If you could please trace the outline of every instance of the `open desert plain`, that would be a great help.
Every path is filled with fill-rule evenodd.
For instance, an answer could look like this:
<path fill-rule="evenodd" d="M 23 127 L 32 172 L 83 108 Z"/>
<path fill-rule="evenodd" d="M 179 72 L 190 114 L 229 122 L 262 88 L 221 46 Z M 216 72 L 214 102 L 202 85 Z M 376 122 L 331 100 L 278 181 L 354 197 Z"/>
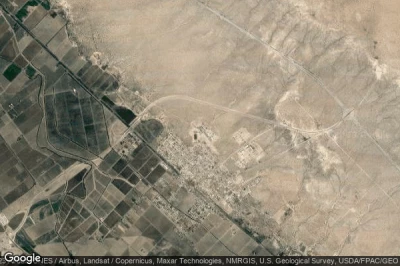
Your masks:
<path fill-rule="evenodd" d="M 400 97 L 400 2 L 385 0 L 66 0 L 41 1 L 9 0 L 2 4 L 1 31 L 1 77 L 0 142 L 16 162 L 11 170 L 0 164 L 0 178 L 7 181 L 13 175 L 21 175 L 0 188 L 1 232 L 15 246 L 42 254 L 105 255 L 400 255 Z M 15 110 L 24 89 L 31 92 L 28 112 Z"/>

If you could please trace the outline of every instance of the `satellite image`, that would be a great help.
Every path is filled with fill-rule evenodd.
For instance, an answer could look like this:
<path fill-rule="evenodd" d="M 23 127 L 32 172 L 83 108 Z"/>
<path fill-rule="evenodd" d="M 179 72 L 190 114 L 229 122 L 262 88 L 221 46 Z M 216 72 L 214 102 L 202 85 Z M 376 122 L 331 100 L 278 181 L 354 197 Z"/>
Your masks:
<path fill-rule="evenodd" d="M 400 255 L 400 51 L 399 18 L 400 2 L 385 0 L 0 0 L 0 253 L 34 253 L 46 256 L 311 256 Z"/>

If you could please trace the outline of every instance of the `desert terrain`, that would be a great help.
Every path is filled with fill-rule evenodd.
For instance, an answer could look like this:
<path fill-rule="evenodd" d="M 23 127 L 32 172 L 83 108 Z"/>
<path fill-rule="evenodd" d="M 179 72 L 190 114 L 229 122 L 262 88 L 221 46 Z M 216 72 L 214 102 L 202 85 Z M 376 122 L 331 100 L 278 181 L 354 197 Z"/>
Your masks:
<path fill-rule="evenodd" d="M 63 3 L 71 22 L 69 31 L 84 53 L 100 52 L 102 60 L 119 69 L 125 87 L 141 95 L 149 104 L 141 110 L 141 117 L 162 119 L 169 134 L 164 134 L 155 148 L 182 171 L 181 178 L 208 196 L 229 214 L 257 234 L 278 239 L 280 243 L 305 253 L 323 255 L 398 255 L 397 222 L 399 215 L 400 155 L 398 129 L 398 100 L 400 59 L 398 3 L 394 1 L 214 1 L 208 0 L 186 1 L 69 0 Z"/>
<path fill-rule="evenodd" d="M 400 69 L 399 3 L 392 1 L 242 0 L 113 0 L 5 0 L 0 3 L 0 181 L 4 184 L 0 189 L 0 249 L 42 254 L 79 255 L 399 255 L 400 157 L 399 111 Z"/>

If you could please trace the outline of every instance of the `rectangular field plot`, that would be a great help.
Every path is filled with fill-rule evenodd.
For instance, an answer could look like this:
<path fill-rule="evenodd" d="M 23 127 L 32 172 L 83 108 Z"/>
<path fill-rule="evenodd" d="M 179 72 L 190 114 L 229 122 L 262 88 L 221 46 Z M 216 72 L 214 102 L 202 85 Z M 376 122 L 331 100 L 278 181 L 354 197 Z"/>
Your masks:
<path fill-rule="evenodd" d="M 103 107 L 74 80 L 68 75 L 63 75 L 55 85 L 54 95 L 55 99 L 53 107 L 55 118 L 56 128 L 61 135 L 61 136 L 93 154 L 97 155 L 109 147 L 109 144 L 107 128 L 104 116 Z"/>
<path fill-rule="evenodd" d="M 160 165 L 159 165 L 148 175 L 146 180 L 150 182 L 151 184 L 155 184 L 162 175 L 166 172 L 165 168 Z"/>
<path fill-rule="evenodd" d="M 10 204 L 17 200 L 32 188 L 35 183 L 33 179 L 30 174 L 26 171 L 25 167 L 21 164 L 10 148 L 5 144 L 4 139 L 0 137 L 0 183 L 2 184 L 0 190 L 1 194 L 0 201 L 0 211 L 6 208 Z"/>
<path fill-rule="evenodd" d="M 24 20 L 24 24 L 27 28 L 31 30 L 32 29 L 45 17 L 47 13 L 45 9 L 40 5 L 39 5 L 35 7 L 34 11 L 30 14 L 28 18 Z"/>
<path fill-rule="evenodd" d="M 144 177 L 146 177 L 155 167 L 159 162 L 159 160 L 157 156 L 154 155 L 140 168 L 139 173 Z"/>
<path fill-rule="evenodd" d="M 42 43 L 46 44 L 66 23 L 66 22 L 62 17 L 58 16 L 53 17 L 49 14 L 47 14 L 37 25 L 32 31 L 32 32 Z"/>
<path fill-rule="evenodd" d="M 155 154 L 146 146 L 142 146 L 139 152 L 135 155 L 133 160 L 130 162 L 133 167 L 137 170 L 140 169 L 145 162 Z"/>

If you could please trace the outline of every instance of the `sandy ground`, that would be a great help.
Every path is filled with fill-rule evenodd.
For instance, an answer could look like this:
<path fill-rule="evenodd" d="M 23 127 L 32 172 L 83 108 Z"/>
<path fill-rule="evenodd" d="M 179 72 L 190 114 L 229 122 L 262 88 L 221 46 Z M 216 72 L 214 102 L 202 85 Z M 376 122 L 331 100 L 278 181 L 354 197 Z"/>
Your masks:
<path fill-rule="evenodd" d="M 238 175 L 234 185 L 232 176 L 205 178 L 209 174 L 204 167 L 188 167 L 188 171 L 193 171 L 209 195 L 225 193 L 242 197 L 232 208 L 263 233 L 270 228 L 278 228 L 275 233 L 292 246 L 307 245 L 309 253 L 325 255 L 342 254 L 362 255 L 382 254 L 397 255 L 398 240 L 389 236 L 398 234 L 399 201 L 400 141 L 397 107 L 398 101 L 395 69 L 400 69 L 400 38 L 396 32 L 400 25 L 398 16 L 400 1 L 309 0 L 297 1 L 218 0 L 213 1 L 159 0 L 68 0 L 73 32 L 86 53 L 100 52 L 105 60 L 120 69 L 126 88 L 138 89 L 148 100 L 165 111 L 175 132 L 190 145 L 189 133 L 197 130 L 206 132 L 200 139 L 206 139 L 223 166 Z M 191 164 L 200 158 L 189 148 L 187 155 Z M 238 132 L 249 132 L 242 134 L 250 143 L 237 141 Z M 168 159 L 181 161 L 181 154 L 174 153 Z"/>
<path fill-rule="evenodd" d="M 376 44 L 370 46 L 368 50 L 375 57 L 379 58 L 380 62 L 400 70 L 400 35 L 398 31 L 400 27 L 400 1 L 386 0 L 337 0 L 333 1 L 307 0 L 303 0 L 308 9 L 308 13 L 319 22 L 326 26 L 368 39 L 370 41 L 376 42 Z"/>

